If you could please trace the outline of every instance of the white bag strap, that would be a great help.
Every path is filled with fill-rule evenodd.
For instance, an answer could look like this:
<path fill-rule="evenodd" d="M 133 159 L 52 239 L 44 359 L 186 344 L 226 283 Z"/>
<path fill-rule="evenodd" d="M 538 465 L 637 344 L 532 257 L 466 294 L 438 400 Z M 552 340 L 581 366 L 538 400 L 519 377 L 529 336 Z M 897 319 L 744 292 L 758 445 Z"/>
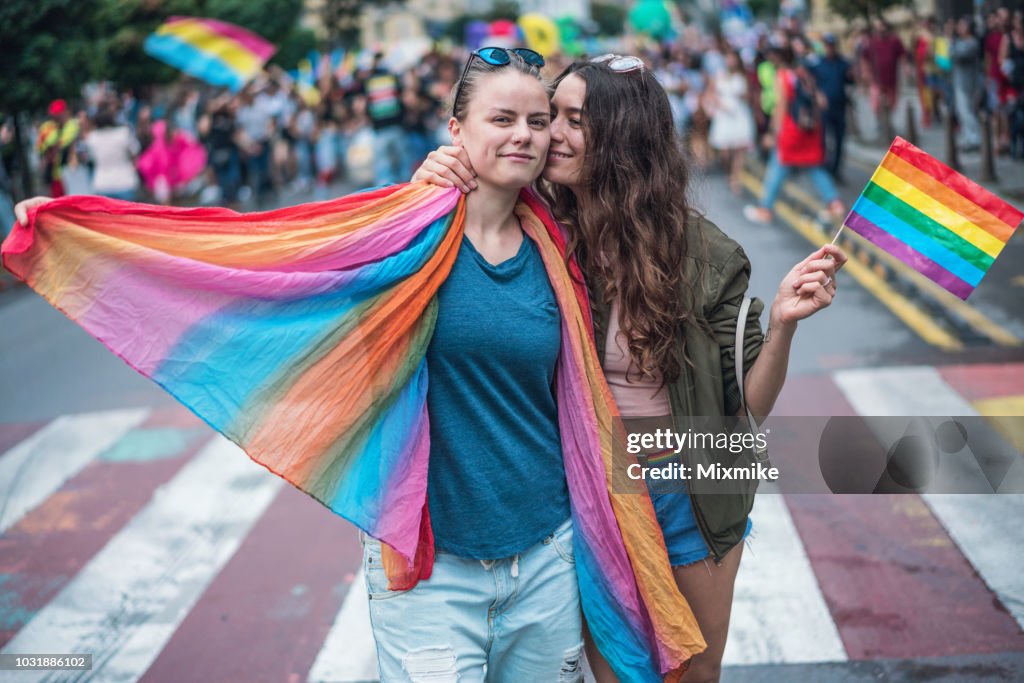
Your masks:
<path fill-rule="evenodd" d="M 752 298 L 744 296 L 737 318 L 735 340 L 735 371 L 742 406 L 747 415 L 749 432 L 755 436 L 755 444 L 754 451 L 756 460 L 768 464 L 767 448 L 760 448 L 756 444 L 767 442 L 763 439 L 756 439 L 761 434 L 758 424 L 750 410 L 745 399 L 744 381 L 745 379 L 743 346 L 747 316 L 752 302 Z"/>

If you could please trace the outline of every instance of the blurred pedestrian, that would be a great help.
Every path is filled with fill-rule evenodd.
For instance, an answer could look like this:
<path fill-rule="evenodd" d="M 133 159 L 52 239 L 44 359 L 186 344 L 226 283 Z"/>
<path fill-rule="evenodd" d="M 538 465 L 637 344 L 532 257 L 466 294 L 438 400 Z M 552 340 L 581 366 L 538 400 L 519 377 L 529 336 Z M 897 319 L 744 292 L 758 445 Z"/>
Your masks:
<path fill-rule="evenodd" d="M 426 86 L 414 71 L 410 70 L 404 73 L 401 78 L 403 114 L 403 127 L 405 134 L 406 163 L 417 166 L 437 144 L 433 136 L 433 113 L 438 103 L 432 99 Z"/>
<path fill-rule="evenodd" d="M 1008 117 L 1008 143 L 1011 154 L 1016 158 L 1024 157 L 1024 12 L 1018 10 L 1013 13 L 1011 29 L 1005 37 L 1000 52 L 1000 68 L 1006 79 L 1006 109 Z"/>
<path fill-rule="evenodd" d="M 929 16 L 921 19 L 916 29 L 913 41 L 913 61 L 915 82 L 921 111 L 921 125 L 926 128 L 931 127 L 933 119 L 937 106 L 937 99 L 933 89 L 933 78 L 936 67 L 934 60 L 934 37 L 935 22 L 934 18 Z"/>
<path fill-rule="evenodd" d="M 838 37 L 833 33 L 826 33 L 823 37 L 825 54 L 813 63 L 812 70 L 818 89 L 825 95 L 827 105 L 823 113 L 823 120 L 826 138 L 826 148 L 827 154 L 826 167 L 837 182 L 841 182 L 842 162 L 842 155 L 845 142 L 848 98 L 847 87 L 854 83 L 852 65 L 838 52 Z"/>
<path fill-rule="evenodd" d="M 315 173 L 313 150 L 316 131 L 316 114 L 311 106 L 295 93 L 295 110 L 290 119 L 287 130 L 292 141 L 295 156 L 296 174 L 292 189 L 297 192 L 304 192 L 313 188 Z"/>
<path fill-rule="evenodd" d="M 701 68 L 702 64 L 701 55 L 692 52 L 689 57 L 689 62 L 684 72 L 684 80 L 686 84 L 684 99 L 687 114 L 686 123 L 686 134 L 685 141 L 689 149 L 691 157 L 696 165 L 702 168 L 706 166 L 711 156 L 708 141 L 710 122 L 706 100 L 707 77 Z"/>
<path fill-rule="evenodd" d="M 377 53 L 374 58 L 372 69 L 359 91 L 367 97 L 368 114 L 374 130 L 374 161 L 375 183 L 379 185 L 388 185 L 403 181 L 409 174 L 409 166 L 405 130 L 403 126 L 405 113 L 401 95 L 401 84 L 397 76 L 390 71 L 383 63 L 383 54 Z"/>
<path fill-rule="evenodd" d="M 239 147 L 241 135 L 236 120 L 238 100 L 232 96 L 224 94 L 212 100 L 205 115 L 201 117 L 198 126 L 199 133 L 208 148 L 208 159 L 220 191 L 220 202 L 232 207 L 237 203 L 239 190 L 241 183 L 241 161 Z"/>
<path fill-rule="evenodd" d="M 103 103 L 93 118 L 93 130 L 86 134 L 84 141 L 93 165 L 92 189 L 94 193 L 114 198 L 135 201 L 139 186 L 139 176 L 134 162 L 141 148 L 129 126 L 117 123 L 115 110 L 111 103 Z"/>
<path fill-rule="evenodd" d="M 141 149 L 146 150 L 152 143 L 154 138 L 152 129 L 153 123 L 153 119 L 152 108 L 148 105 L 140 104 L 135 119 L 135 135 L 139 142 Z"/>
<path fill-rule="evenodd" d="M 64 197 L 65 189 L 62 180 L 63 169 L 68 163 L 76 140 L 79 134 L 78 120 L 72 117 L 66 101 L 62 99 L 56 99 L 50 103 L 47 110 L 49 117 L 39 128 L 36 144 L 36 151 L 42 163 L 43 179 L 48 184 L 51 197 Z"/>
<path fill-rule="evenodd" d="M 982 40 L 985 80 L 985 91 L 987 110 L 990 114 L 993 127 L 993 134 L 999 153 L 1009 151 L 1009 132 L 1007 114 L 1007 107 L 1009 100 L 1010 83 L 1003 69 L 1003 46 L 1011 29 L 1009 9 L 1003 7 L 989 13 L 986 19 L 986 31 Z"/>
<path fill-rule="evenodd" d="M 199 108 L 200 96 L 198 90 L 193 87 L 188 87 L 179 93 L 175 103 L 171 110 L 170 117 L 175 128 L 186 132 L 194 137 L 198 137 L 197 124 L 200 112 Z"/>
<path fill-rule="evenodd" d="M 952 83 L 954 100 L 959 126 L 961 148 L 965 151 L 977 151 L 980 147 L 981 140 L 977 110 L 983 90 L 981 48 L 979 41 L 973 33 L 970 17 L 965 16 L 956 21 L 955 34 L 950 47 L 950 57 L 952 64 Z"/>
<path fill-rule="evenodd" d="M 270 107 L 271 101 L 266 98 L 257 98 L 251 87 L 243 91 L 236 118 L 242 134 L 242 153 L 247 184 L 258 203 L 271 188 L 270 164 L 272 141 L 274 134 L 274 117 Z"/>
<path fill-rule="evenodd" d="M 338 174 L 340 157 L 339 152 L 340 147 L 338 122 L 333 115 L 334 107 L 329 103 L 322 103 L 314 152 L 318 198 L 326 198 L 327 187 L 332 183 Z"/>
<path fill-rule="evenodd" d="M 875 32 L 869 43 L 875 81 L 879 98 L 876 113 L 881 123 L 881 132 L 884 143 L 888 144 L 894 137 L 892 115 L 895 110 L 898 97 L 899 78 L 901 71 L 901 65 L 906 55 L 906 50 L 902 41 L 894 31 L 890 23 L 883 19 L 876 19 Z"/>
<path fill-rule="evenodd" d="M 711 118 L 709 144 L 719 153 L 728 172 L 729 186 L 734 194 L 740 195 L 742 191 L 741 177 L 747 152 L 754 143 L 754 123 L 749 101 L 748 81 L 744 67 L 739 55 L 734 49 L 728 48 L 724 54 L 724 67 L 710 79 L 708 102 Z"/>
<path fill-rule="evenodd" d="M 843 216 L 844 208 L 831 177 L 825 168 L 822 111 L 826 105 L 825 97 L 817 90 L 813 76 L 806 64 L 794 65 L 791 50 L 783 50 L 776 85 L 777 99 L 772 124 L 773 152 L 764 177 L 763 193 L 758 205 L 744 207 L 744 215 L 753 222 L 768 223 L 772 220 L 772 209 L 783 184 L 793 169 L 801 169 L 807 173 L 826 206 L 820 217 L 824 220 L 834 220 Z"/>
<path fill-rule="evenodd" d="M 769 132 L 777 97 L 775 87 L 777 73 L 781 60 L 780 56 L 783 44 L 774 36 L 767 41 L 763 59 L 758 63 L 756 69 L 756 75 L 760 93 L 758 100 L 759 105 L 758 122 L 758 140 L 762 142 L 758 147 L 763 151 L 762 160 L 766 160 L 770 145 L 762 144 Z"/>

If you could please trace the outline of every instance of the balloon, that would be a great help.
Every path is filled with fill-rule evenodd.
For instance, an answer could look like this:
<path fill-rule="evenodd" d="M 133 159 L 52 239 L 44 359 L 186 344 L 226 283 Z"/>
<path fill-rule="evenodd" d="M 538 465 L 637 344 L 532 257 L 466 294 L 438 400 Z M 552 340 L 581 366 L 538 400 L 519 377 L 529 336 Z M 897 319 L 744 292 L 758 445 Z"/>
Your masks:
<path fill-rule="evenodd" d="M 661 37 L 669 33 L 671 29 L 671 15 L 662 0 L 640 0 L 628 13 L 628 22 L 636 31 L 656 37 Z"/>
<path fill-rule="evenodd" d="M 563 16 L 557 20 L 557 24 L 561 41 L 561 48 L 563 53 L 572 57 L 577 57 L 583 54 L 583 46 L 581 42 L 581 31 L 575 19 L 570 16 Z"/>
<path fill-rule="evenodd" d="M 483 21 L 476 20 L 468 23 L 465 28 L 465 38 L 464 42 L 467 47 L 472 50 L 478 49 L 485 44 L 484 42 L 490 34 L 490 27 L 488 23 Z"/>
<path fill-rule="evenodd" d="M 556 53 L 559 48 L 561 39 L 558 27 L 551 19 L 539 14 L 531 13 L 521 16 L 518 23 L 524 35 L 526 46 L 547 58 Z"/>
<path fill-rule="evenodd" d="M 491 21 L 489 35 L 493 37 L 518 38 L 518 27 L 513 21 L 502 19 Z"/>

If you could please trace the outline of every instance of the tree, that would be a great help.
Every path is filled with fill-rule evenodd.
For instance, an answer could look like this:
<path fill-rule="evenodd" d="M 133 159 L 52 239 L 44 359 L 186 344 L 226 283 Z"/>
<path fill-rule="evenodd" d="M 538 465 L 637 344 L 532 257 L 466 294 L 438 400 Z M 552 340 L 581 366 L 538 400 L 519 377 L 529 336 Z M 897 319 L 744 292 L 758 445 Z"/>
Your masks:
<path fill-rule="evenodd" d="M 321 12 L 321 20 L 327 32 L 327 49 L 332 50 L 338 47 L 343 47 L 350 49 L 358 46 L 361 32 L 360 21 L 363 9 L 368 5 L 381 5 L 397 4 L 391 0 L 324 0 Z"/>
<path fill-rule="evenodd" d="M 0 43 L 7 58 L 0 73 L 0 113 L 11 117 L 14 123 L 14 155 L 19 176 L 15 178 L 16 196 L 32 194 L 33 188 L 25 152 L 28 115 L 45 109 L 48 102 L 56 98 L 74 98 L 80 88 L 95 72 L 100 58 L 95 46 L 98 38 L 95 3 L 76 0 L 4 0 L 0 5 Z"/>
<path fill-rule="evenodd" d="M 780 4 L 780 0 L 748 0 L 748 6 L 754 17 L 774 17 L 779 14 Z"/>
<path fill-rule="evenodd" d="M 170 82 L 179 77 L 179 71 L 145 54 L 143 48 L 144 40 L 171 16 L 194 16 L 200 13 L 196 0 L 168 0 L 164 2 L 154 2 L 150 0 L 93 0 L 98 8 L 97 19 L 103 29 L 101 36 L 105 36 L 98 45 L 103 61 L 96 74 L 97 79 L 112 81 L 117 87 L 128 88 L 138 91 L 157 85 Z"/>
<path fill-rule="evenodd" d="M 593 20 L 597 25 L 599 35 L 608 36 L 615 36 L 622 35 L 625 28 L 627 11 L 623 6 L 614 4 L 599 3 L 594 2 L 591 7 L 591 16 Z"/>
<path fill-rule="evenodd" d="M 278 45 L 278 50 L 269 62 L 287 70 L 295 68 L 302 59 L 306 58 L 310 52 L 317 49 L 318 43 L 316 36 L 313 31 L 296 25 L 292 30 Z"/>
<path fill-rule="evenodd" d="M 0 74 L 0 111 L 9 113 L 41 111 L 51 99 L 59 97 L 68 98 L 77 96 L 80 86 L 92 77 L 99 61 L 99 55 L 95 47 L 98 34 L 97 8 L 95 3 L 72 0 L 4 0 L 0 5 L 0 44 L 8 57 Z"/>
<path fill-rule="evenodd" d="M 161 0 L 102 0 L 96 3 L 100 8 L 98 15 L 105 37 L 100 46 L 104 59 L 100 77 L 122 87 L 137 89 L 172 81 L 181 73 L 146 55 L 143 49 L 144 40 L 171 16 L 198 16 L 232 22 L 255 33 L 278 46 L 292 38 L 302 6 L 302 0 Z"/>
<path fill-rule="evenodd" d="M 829 7 L 831 11 L 848 22 L 859 17 L 864 19 L 870 23 L 872 17 L 880 17 L 886 9 L 897 5 L 908 4 L 899 0 L 829 0 Z"/>

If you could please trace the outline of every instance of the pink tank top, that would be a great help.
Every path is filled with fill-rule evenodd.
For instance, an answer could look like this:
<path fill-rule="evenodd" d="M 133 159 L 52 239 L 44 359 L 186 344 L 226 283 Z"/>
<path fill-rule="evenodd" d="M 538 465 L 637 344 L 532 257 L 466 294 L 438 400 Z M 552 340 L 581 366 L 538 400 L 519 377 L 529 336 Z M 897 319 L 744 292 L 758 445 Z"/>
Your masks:
<path fill-rule="evenodd" d="M 625 335 L 620 333 L 620 306 L 617 297 L 612 306 L 609 317 L 603 369 L 612 394 L 622 417 L 643 417 L 666 416 L 671 414 L 671 409 L 667 386 L 661 386 L 661 379 L 641 379 L 633 373 L 632 381 L 627 381 L 627 373 L 631 363 Z"/>

